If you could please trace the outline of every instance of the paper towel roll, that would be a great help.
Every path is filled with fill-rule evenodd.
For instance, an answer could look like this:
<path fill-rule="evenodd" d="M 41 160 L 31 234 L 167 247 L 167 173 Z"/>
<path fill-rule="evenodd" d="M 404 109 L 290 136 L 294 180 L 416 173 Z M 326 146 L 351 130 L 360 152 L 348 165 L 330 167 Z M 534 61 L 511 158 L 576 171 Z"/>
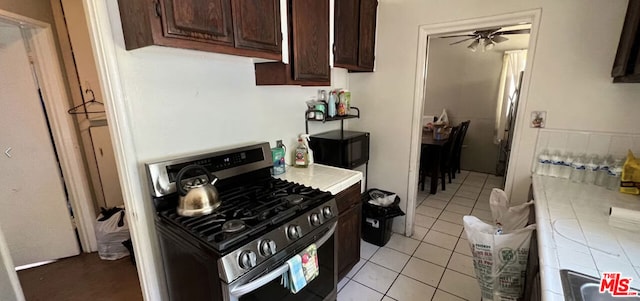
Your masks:
<path fill-rule="evenodd" d="M 612 226 L 629 230 L 636 231 L 640 231 L 640 211 L 633 210 L 617 207 L 611 207 L 609 214 L 609 224 Z"/>

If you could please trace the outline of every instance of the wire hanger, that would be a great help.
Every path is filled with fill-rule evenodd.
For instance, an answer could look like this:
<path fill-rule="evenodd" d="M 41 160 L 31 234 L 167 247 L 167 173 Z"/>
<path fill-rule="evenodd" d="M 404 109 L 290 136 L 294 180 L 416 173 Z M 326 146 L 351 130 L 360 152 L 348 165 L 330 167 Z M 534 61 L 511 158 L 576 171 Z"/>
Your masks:
<path fill-rule="evenodd" d="M 70 114 L 86 114 L 101 113 L 105 113 L 105 110 L 97 111 L 88 111 L 87 109 L 89 105 L 94 104 L 99 104 L 103 106 L 104 109 L 104 105 L 105 104 L 99 101 L 95 100 L 95 95 L 92 89 L 85 89 L 85 94 L 91 93 L 91 98 L 90 100 L 79 105 L 75 106 L 68 110 L 69 115 Z M 79 109 L 82 108 L 82 110 Z"/>

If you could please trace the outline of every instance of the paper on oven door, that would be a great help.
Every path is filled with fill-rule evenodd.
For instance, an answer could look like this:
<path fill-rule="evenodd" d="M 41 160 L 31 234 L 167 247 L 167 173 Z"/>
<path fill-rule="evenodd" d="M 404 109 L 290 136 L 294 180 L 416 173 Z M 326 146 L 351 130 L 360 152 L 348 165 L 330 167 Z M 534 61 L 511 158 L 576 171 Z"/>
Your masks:
<path fill-rule="evenodd" d="M 303 273 L 307 283 L 309 282 L 319 275 L 319 269 L 317 253 L 317 246 L 314 244 L 312 244 L 300 254 L 302 261 L 302 265 Z"/>

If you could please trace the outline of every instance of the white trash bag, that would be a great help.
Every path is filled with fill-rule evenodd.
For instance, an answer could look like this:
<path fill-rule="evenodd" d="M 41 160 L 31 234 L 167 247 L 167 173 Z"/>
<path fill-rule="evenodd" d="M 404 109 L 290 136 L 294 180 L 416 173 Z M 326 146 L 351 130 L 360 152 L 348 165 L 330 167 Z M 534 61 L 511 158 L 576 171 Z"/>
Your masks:
<path fill-rule="evenodd" d="M 473 216 L 463 216 L 464 230 L 469 242 L 472 251 L 475 273 L 482 292 L 482 301 L 515 301 L 522 296 L 525 284 L 525 273 L 527 266 L 531 234 L 535 228 L 535 224 L 516 230 L 500 232 L 498 227 L 490 225 Z"/>
<path fill-rule="evenodd" d="M 515 206 L 509 207 L 510 203 L 505 192 L 500 189 L 494 188 L 490 196 L 490 207 L 494 224 L 500 227 L 505 231 L 509 231 L 522 228 L 526 226 L 529 218 L 529 214 L 533 203 L 532 201 Z"/>
<path fill-rule="evenodd" d="M 102 213 L 98 217 L 96 221 L 95 231 L 98 247 L 98 252 L 101 259 L 106 260 L 116 260 L 130 255 L 129 251 L 123 244 L 123 242 L 130 239 L 130 235 L 129 228 L 124 208 L 115 207 L 108 210 L 102 209 Z"/>

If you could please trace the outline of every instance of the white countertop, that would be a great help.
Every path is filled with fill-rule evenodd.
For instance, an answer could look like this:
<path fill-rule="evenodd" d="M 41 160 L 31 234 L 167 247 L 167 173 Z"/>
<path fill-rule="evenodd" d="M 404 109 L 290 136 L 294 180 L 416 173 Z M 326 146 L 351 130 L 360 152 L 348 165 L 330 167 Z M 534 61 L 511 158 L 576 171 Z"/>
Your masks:
<path fill-rule="evenodd" d="M 362 180 L 363 177 L 362 172 L 334 167 L 315 163 L 305 168 L 299 168 L 287 166 L 285 173 L 273 177 L 305 185 L 325 191 L 331 192 L 334 195 L 355 184 Z"/>
<path fill-rule="evenodd" d="M 543 300 L 565 300 L 559 270 L 568 269 L 599 278 L 603 272 L 621 272 L 622 277 L 632 277 L 631 287 L 640 288 L 640 230 L 630 231 L 608 226 L 609 208 L 612 206 L 636 210 L 640 210 L 640 197 L 624 194 L 594 185 L 572 183 L 567 179 L 563 179 L 534 175 L 533 180 L 541 279 L 541 285 Z"/>

